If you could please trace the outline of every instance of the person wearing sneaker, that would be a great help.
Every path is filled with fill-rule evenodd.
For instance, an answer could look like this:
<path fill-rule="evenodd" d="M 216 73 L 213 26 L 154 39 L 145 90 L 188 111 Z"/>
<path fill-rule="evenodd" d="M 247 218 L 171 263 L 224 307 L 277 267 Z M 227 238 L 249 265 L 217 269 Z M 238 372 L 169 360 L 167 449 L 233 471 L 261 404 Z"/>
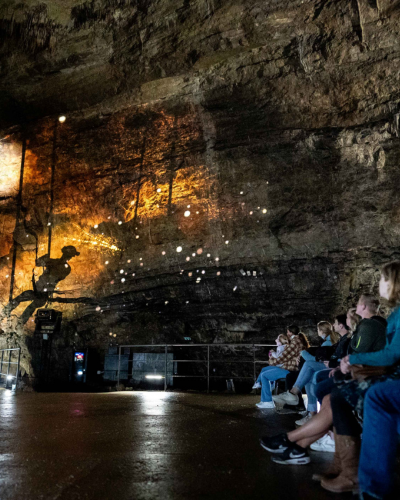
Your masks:
<path fill-rule="evenodd" d="M 280 434 L 280 435 L 268 438 L 268 437 L 260 438 L 260 443 L 262 447 L 274 455 L 272 459 L 274 462 L 285 465 L 305 465 L 311 462 L 307 450 L 289 441 L 286 434 Z"/>
<path fill-rule="evenodd" d="M 275 407 L 272 397 L 271 388 L 271 383 L 283 378 L 291 371 L 296 370 L 299 362 L 300 354 L 303 349 L 303 341 L 302 335 L 297 325 L 290 325 L 287 329 L 287 335 L 289 339 L 288 345 L 280 356 L 276 358 L 270 357 L 270 366 L 263 370 L 261 374 L 261 401 L 255 405 L 261 409 L 266 409 Z"/>
<path fill-rule="evenodd" d="M 335 443 L 334 439 L 331 435 L 331 431 L 330 431 L 318 440 L 310 445 L 310 448 L 315 451 L 325 452 L 329 452 L 334 453 L 335 451 Z"/>
<path fill-rule="evenodd" d="M 307 447 L 321 438 L 329 431 L 332 425 L 332 412 L 330 402 L 330 397 L 329 395 L 324 398 L 322 403 L 321 410 L 318 414 L 311 418 L 303 425 L 297 429 L 286 434 L 280 434 L 276 436 L 268 437 L 264 437 L 259 441 L 262 447 L 271 453 L 275 454 L 280 453 L 285 453 L 278 463 L 295 465 L 293 464 L 304 465 L 311 461 L 307 452 Z"/>
<path fill-rule="evenodd" d="M 277 358 L 278 357 L 282 354 L 285 349 L 286 345 L 288 344 L 289 340 L 288 336 L 284 334 L 280 334 L 276 339 L 275 341 L 277 346 L 277 350 L 276 351 L 272 351 L 272 349 L 269 353 L 269 357 Z M 257 379 L 252 388 L 253 390 L 262 388 L 261 387 L 261 374 L 265 371 L 269 369 L 268 365 L 262 369 Z"/>
<path fill-rule="evenodd" d="M 312 415 L 316 414 L 317 410 L 317 400 L 315 394 L 311 389 L 311 384 L 314 374 L 319 371 L 327 369 L 324 363 L 313 360 L 306 360 L 294 385 L 291 391 L 272 397 L 275 403 L 292 405 L 294 406 L 299 404 L 299 397 L 301 397 L 302 390 L 305 386 L 308 398 L 307 411 Z M 324 340 L 322 346 L 326 345 L 326 339 L 334 337 L 332 326 L 328 321 L 320 321 L 317 326 L 318 335 Z M 302 419 L 304 424 L 307 421 Z"/>
<path fill-rule="evenodd" d="M 379 351 L 353 354 L 342 359 L 341 364 L 342 373 L 352 373 L 352 379 L 336 386 L 331 394 L 331 405 L 333 421 L 336 429 L 335 444 L 340 464 L 340 473 L 331 479 L 324 478 L 321 482 L 322 488 L 335 493 L 354 492 L 358 487 L 358 462 L 361 443 L 360 436 L 361 429 L 354 413 L 363 414 L 364 401 L 370 388 L 378 387 L 374 390 L 379 391 L 379 386 L 387 382 L 400 380 L 400 260 L 387 264 L 383 267 L 379 287 L 381 297 L 387 299 L 390 306 L 395 307 L 387 321 L 386 338 L 386 346 Z M 379 457 L 379 447 L 374 448 L 374 463 Z M 363 438 L 373 441 L 376 436 L 366 434 Z M 385 427 L 380 432 L 385 432 Z"/>

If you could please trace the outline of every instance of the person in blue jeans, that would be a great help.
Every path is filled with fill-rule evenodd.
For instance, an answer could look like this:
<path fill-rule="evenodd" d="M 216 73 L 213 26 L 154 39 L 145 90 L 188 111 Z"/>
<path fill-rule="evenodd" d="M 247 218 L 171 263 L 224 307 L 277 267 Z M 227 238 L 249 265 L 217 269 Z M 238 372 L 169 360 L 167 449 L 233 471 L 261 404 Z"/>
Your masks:
<path fill-rule="evenodd" d="M 269 358 L 274 357 L 272 358 L 276 358 L 278 357 L 282 354 L 286 347 L 289 342 L 289 338 L 288 336 L 284 334 L 279 334 L 275 341 L 277 345 L 277 350 L 275 351 L 271 350 L 269 353 Z M 262 387 L 261 384 L 261 376 L 263 372 L 270 369 L 272 367 L 268 366 L 267 366 L 263 368 L 262 369 L 257 379 L 252 388 L 253 389 L 259 389 Z"/>
<path fill-rule="evenodd" d="M 275 405 L 272 399 L 272 392 L 271 383 L 273 383 L 277 380 L 285 377 L 291 371 L 297 370 L 301 352 L 304 348 L 308 347 L 308 342 L 304 334 L 300 332 L 298 326 L 292 325 L 287 328 L 287 335 L 289 339 L 289 343 L 281 355 L 276 358 L 271 357 L 269 361 L 270 365 L 262 370 L 260 377 L 261 383 L 261 401 L 255 405 L 260 409 L 274 408 Z"/>
<path fill-rule="evenodd" d="M 299 397 L 304 387 L 306 388 L 307 396 L 308 397 L 307 410 L 309 413 L 306 417 L 306 420 L 301 419 L 302 424 L 303 423 L 317 412 L 317 401 L 315 393 L 312 389 L 312 381 L 315 373 L 326 369 L 324 362 L 317 362 L 314 357 L 306 351 L 303 351 L 301 355 L 306 360 L 292 389 L 280 395 L 272 396 L 275 403 L 287 404 L 295 406 L 299 404 Z M 334 332 L 331 323 L 324 321 L 320 321 L 317 326 L 318 335 L 323 341 L 321 347 L 329 346 L 333 345 L 331 339 L 337 340 L 339 335 Z"/>
<path fill-rule="evenodd" d="M 389 380 L 382 383 L 376 384 L 368 390 L 364 402 L 363 437 L 358 471 L 360 495 L 361 500 L 376 499 L 383 500 L 393 489 L 394 470 L 396 465 L 396 457 L 398 437 L 400 430 L 400 380 Z"/>
<path fill-rule="evenodd" d="M 335 443 L 338 452 L 337 473 L 332 477 L 324 477 L 321 481 L 321 486 L 326 490 L 337 493 L 343 493 L 358 488 L 359 480 L 358 476 L 359 456 L 361 443 L 360 432 L 354 413 L 363 414 L 365 398 L 371 388 L 387 382 L 400 380 L 400 260 L 385 265 L 382 269 L 382 273 L 379 288 L 381 297 L 387 299 L 390 306 L 394 308 L 387 321 L 386 336 L 386 344 L 384 348 L 375 352 L 353 353 L 341 360 L 341 373 L 346 374 L 352 370 L 352 365 L 361 365 L 365 367 L 378 367 L 379 376 L 369 376 L 347 380 L 337 385 L 330 395 L 330 401 L 334 426 L 336 430 Z M 381 432 L 387 432 L 382 427 Z"/>

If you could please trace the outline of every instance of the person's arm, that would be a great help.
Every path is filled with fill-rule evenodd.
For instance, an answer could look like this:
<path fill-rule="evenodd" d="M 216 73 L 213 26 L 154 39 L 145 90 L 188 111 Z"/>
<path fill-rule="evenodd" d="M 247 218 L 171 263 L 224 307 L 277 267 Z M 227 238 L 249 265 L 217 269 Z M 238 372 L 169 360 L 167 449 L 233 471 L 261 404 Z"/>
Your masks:
<path fill-rule="evenodd" d="M 381 336 L 383 340 L 385 335 L 385 331 L 384 327 L 374 320 L 368 320 L 368 322 L 364 322 L 360 324 L 360 328 L 358 332 L 357 338 L 352 346 L 354 354 L 363 353 L 368 353 L 376 350 L 376 344 L 379 337 Z"/>
<path fill-rule="evenodd" d="M 270 366 L 275 366 L 275 365 L 284 363 L 289 360 L 293 358 L 295 355 L 298 356 L 299 344 L 300 340 L 296 340 L 296 338 L 291 342 L 289 343 L 281 355 L 276 358 L 270 358 L 269 362 Z"/>
<path fill-rule="evenodd" d="M 400 312 L 397 310 L 396 316 L 393 320 L 394 332 L 391 342 L 386 344 L 386 345 L 381 351 L 352 354 L 348 357 L 348 361 L 351 365 L 356 364 L 362 364 L 372 366 L 390 366 L 400 362 Z"/>

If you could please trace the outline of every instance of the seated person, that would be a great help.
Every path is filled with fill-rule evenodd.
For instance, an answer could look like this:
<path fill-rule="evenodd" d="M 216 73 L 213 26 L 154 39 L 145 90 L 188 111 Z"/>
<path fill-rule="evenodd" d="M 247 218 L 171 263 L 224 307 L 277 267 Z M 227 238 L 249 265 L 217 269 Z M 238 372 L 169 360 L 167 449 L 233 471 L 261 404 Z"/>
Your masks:
<path fill-rule="evenodd" d="M 280 334 L 275 340 L 277 347 L 277 351 L 272 351 L 274 350 L 269 351 L 269 358 L 274 357 L 272 358 L 276 358 L 280 356 L 284 350 L 289 341 L 288 336 L 284 334 Z M 261 388 L 261 376 L 262 372 L 266 370 L 269 367 L 264 367 L 261 371 L 257 379 L 252 388 L 253 389 L 257 389 Z"/>
<path fill-rule="evenodd" d="M 394 469 L 396 465 L 396 455 L 400 422 L 400 380 L 390 380 L 375 385 L 368 390 L 364 403 L 363 426 L 363 436 L 358 471 L 360 499 L 364 500 L 375 499 L 382 500 L 393 491 Z"/>
<path fill-rule="evenodd" d="M 347 354 L 355 353 L 372 352 L 378 351 L 384 347 L 386 340 L 386 329 L 387 321 L 382 317 L 377 315 L 379 304 L 379 299 L 369 294 L 364 294 L 360 296 L 356 309 L 349 309 L 347 316 L 347 321 L 354 333 L 351 337 L 347 352 Z M 336 367 L 327 375 L 324 373 L 316 377 L 315 393 L 318 401 L 322 401 L 325 395 L 330 394 L 337 381 L 334 377 L 341 379 L 343 377 L 340 373 L 340 367 Z M 361 317 L 361 321 L 357 320 Z M 355 329 L 353 325 L 357 325 Z"/>
<path fill-rule="evenodd" d="M 371 387 L 377 386 L 376 392 L 379 392 L 379 386 L 387 381 L 390 382 L 400 380 L 400 261 L 396 261 L 383 266 L 380 284 L 380 295 L 388 301 L 389 305 L 395 308 L 388 319 L 386 334 L 386 346 L 379 351 L 353 354 L 342 359 L 341 364 L 341 371 L 345 374 L 352 370 L 352 365 L 362 365 L 357 368 L 365 371 L 370 366 L 370 373 L 358 378 L 354 370 L 353 379 L 337 385 L 331 393 L 331 407 L 334 425 L 336 430 L 335 437 L 335 443 L 338 450 L 338 466 L 336 475 L 332 477 L 324 477 L 321 482 L 321 486 L 326 490 L 337 493 L 352 491 L 358 488 L 358 462 L 361 443 L 360 436 L 361 430 L 355 416 L 355 412 L 362 414 L 364 405 L 364 399 Z M 365 439 L 373 442 L 374 465 L 377 466 L 377 462 L 386 450 L 377 447 L 378 440 L 376 435 L 363 435 Z M 363 477 L 364 484 L 368 484 L 368 479 Z M 376 366 L 374 376 L 371 368 Z M 381 429 L 382 433 L 387 429 Z M 367 467 L 364 461 L 363 467 Z"/>
<path fill-rule="evenodd" d="M 270 357 L 270 366 L 264 368 L 261 373 L 260 378 L 261 386 L 261 402 L 256 404 L 259 409 L 274 408 L 275 405 L 272 399 L 271 388 L 271 384 L 270 383 L 285 377 L 289 372 L 297 369 L 301 352 L 308 343 L 303 333 L 300 332 L 297 325 L 292 325 L 287 328 L 287 335 L 289 339 L 289 343 L 281 355 L 278 358 Z"/>
<path fill-rule="evenodd" d="M 290 391 L 273 397 L 274 402 L 284 404 L 295 405 L 299 405 L 299 397 L 304 386 L 306 390 L 308 398 L 307 415 L 302 419 L 296 422 L 300 426 L 313 416 L 317 411 L 317 401 L 315 395 L 311 390 L 311 383 L 315 372 L 326 369 L 324 363 L 316 361 L 314 357 L 311 359 L 306 360 L 294 385 Z M 317 324 L 318 335 L 324 340 L 322 346 L 330 345 L 330 339 L 335 338 L 332 326 L 329 322 L 323 321 Z M 328 337 L 329 341 L 326 340 Z"/>
<path fill-rule="evenodd" d="M 274 458 L 275 462 L 285 464 L 305 464 L 311 462 L 306 448 L 322 437 L 330 430 L 333 423 L 333 416 L 331 402 L 331 394 L 327 394 L 322 400 L 321 411 L 302 426 L 291 432 L 261 439 L 261 446 L 274 454 L 281 456 Z M 387 334 L 387 343 L 385 349 L 375 352 L 353 354 L 342 359 L 341 364 L 341 371 L 344 376 L 352 363 L 361 363 L 371 365 L 390 365 L 400 361 L 400 307 L 392 315 L 388 325 Z M 382 330 L 385 320 L 382 318 L 368 322 L 366 317 L 360 324 L 364 321 L 365 329 L 361 328 L 358 337 L 353 334 L 352 343 L 358 348 L 367 346 L 374 348 L 381 344 Z M 325 475 L 315 474 L 312 479 L 327 481 L 338 476 L 338 464 L 340 460 L 339 449 L 336 442 L 336 431 L 335 434 L 335 452 L 333 464 Z M 366 309 L 373 308 L 371 296 L 362 295 L 357 308 L 361 316 L 366 314 Z M 352 388 L 356 381 L 350 381 L 342 386 Z M 400 263 L 399 261 L 398 282 L 396 289 L 400 290 Z M 364 304 L 364 297 L 368 297 L 368 303 Z M 341 383 L 342 379 L 337 381 L 334 387 Z M 371 330 L 375 332 L 375 337 L 371 334 Z M 330 487 L 329 483 L 324 483 L 326 487 Z M 391 274 L 387 271 L 385 278 Z M 376 298 L 373 302 L 376 307 Z M 398 303 L 400 304 L 400 291 Z"/>
<path fill-rule="evenodd" d="M 281 355 L 289 341 L 288 336 L 284 334 L 280 334 L 275 341 L 277 345 L 277 350 L 275 351 L 271 350 L 269 353 L 269 357 L 277 358 Z"/>
<path fill-rule="evenodd" d="M 332 324 L 326 321 L 322 321 L 317 324 L 317 332 L 320 342 L 320 347 L 329 347 L 336 343 L 339 339 L 338 336 L 332 328 Z M 306 362 L 308 360 L 315 361 L 315 357 L 306 350 L 304 350 L 301 355 Z"/>

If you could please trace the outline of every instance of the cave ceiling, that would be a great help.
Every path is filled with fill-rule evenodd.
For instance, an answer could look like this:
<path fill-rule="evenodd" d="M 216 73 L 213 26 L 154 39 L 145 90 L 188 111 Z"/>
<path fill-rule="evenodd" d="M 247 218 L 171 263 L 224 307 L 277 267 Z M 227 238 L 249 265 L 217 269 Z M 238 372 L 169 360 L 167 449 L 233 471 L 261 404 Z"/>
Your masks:
<path fill-rule="evenodd" d="M 374 101 L 376 118 L 382 115 L 397 82 L 394 70 L 398 60 L 399 42 L 398 2 L 393 0 L 356 0 L 350 1 L 304 0 L 229 0 L 96 0 L 84 2 L 77 0 L 1 0 L 0 5 L 0 127 L 5 127 L 51 114 L 84 109 L 120 95 L 128 94 L 140 104 L 166 97 L 150 85 L 165 78 L 164 86 L 177 86 L 183 95 L 191 95 L 207 101 L 206 92 L 211 92 L 214 99 L 223 101 L 235 91 L 240 98 L 255 76 L 259 104 L 284 114 L 291 105 L 292 120 L 298 123 L 303 113 L 302 105 L 309 104 L 311 90 L 314 95 L 318 125 L 361 122 L 367 112 L 372 116 L 371 97 Z M 266 95 L 268 90 L 276 93 L 273 100 Z M 360 87 L 363 79 L 367 81 L 364 89 Z M 299 94 L 293 99 L 296 87 Z"/>

